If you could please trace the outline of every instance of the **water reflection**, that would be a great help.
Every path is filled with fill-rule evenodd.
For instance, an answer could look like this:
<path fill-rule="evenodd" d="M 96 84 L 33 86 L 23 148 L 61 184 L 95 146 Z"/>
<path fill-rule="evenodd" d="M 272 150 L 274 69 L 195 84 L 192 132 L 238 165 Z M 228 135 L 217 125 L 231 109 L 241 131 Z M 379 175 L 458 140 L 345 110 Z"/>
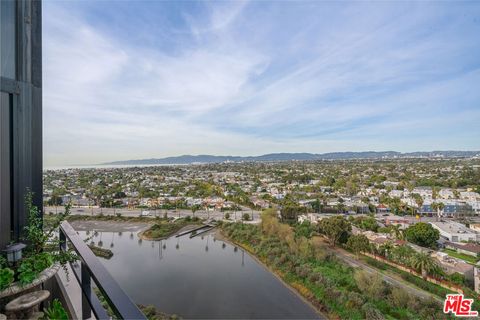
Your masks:
<path fill-rule="evenodd" d="M 112 232 L 112 237 L 110 245 L 110 248 L 113 248 L 114 246 L 114 236 L 115 234 L 116 233 Z M 119 235 L 120 237 L 120 232 Z"/>
<path fill-rule="evenodd" d="M 166 313 L 179 315 L 184 318 L 211 318 L 215 319 L 236 318 L 260 318 L 267 319 L 316 318 L 315 312 L 262 266 L 240 248 L 242 254 L 237 254 L 239 248 L 222 241 L 214 241 L 213 235 L 207 234 L 189 239 L 189 235 L 157 241 L 145 241 L 148 245 L 142 246 L 143 241 L 132 233 L 127 237 L 115 237 L 114 233 L 92 231 L 101 242 L 102 236 L 111 239 L 113 257 L 109 260 L 101 259 L 113 276 L 132 299 L 137 303 L 152 304 Z M 87 232 L 80 232 L 81 236 L 88 239 Z M 166 252 L 167 246 L 177 249 Z"/>

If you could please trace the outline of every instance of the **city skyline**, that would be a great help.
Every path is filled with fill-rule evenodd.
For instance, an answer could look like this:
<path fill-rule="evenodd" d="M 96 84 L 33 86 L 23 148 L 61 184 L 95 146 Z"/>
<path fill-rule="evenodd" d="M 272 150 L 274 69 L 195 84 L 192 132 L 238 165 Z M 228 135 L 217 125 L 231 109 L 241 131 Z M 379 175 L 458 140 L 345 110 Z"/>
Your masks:
<path fill-rule="evenodd" d="M 475 3 L 333 3 L 215 2 L 211 3 L 181 2 L 44 2 L 44 165 L 92 164 L 118 160 L 173 156 L 182 154 L 253 155 L 282 152 L 384 151 L 479 150 L 480 91 L 474 89 L 480 81 L 480 43 L 475 39 L 480 31 L 480 6 Z"/>

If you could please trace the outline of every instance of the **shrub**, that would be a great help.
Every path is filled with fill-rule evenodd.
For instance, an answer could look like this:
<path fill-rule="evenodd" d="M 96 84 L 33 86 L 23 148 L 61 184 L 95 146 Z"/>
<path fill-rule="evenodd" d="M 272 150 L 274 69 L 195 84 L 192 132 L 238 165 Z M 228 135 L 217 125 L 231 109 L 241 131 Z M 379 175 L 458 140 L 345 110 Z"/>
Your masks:
<path fill-rule="evenodd" d="M 395 306 L 400 308 L 404 308 L 408 306 L 410 301 L 410 296 L 405 290 L 398 288 L 393 288 L 389 298 L 390 298 L 391 303 Z"/>
<path fill-rule="evenodd" d="M 374 320 L 381 320 L 385 319 L 381 312 L 372 304 L 371 303 L 367 303 L 363 305 L 362 310 L 363 311 L 365 315 L 365 319 Z"/>
<path fill-rule="evenodd" d="M 378 274 L 371 274 L 361 270 L 355 272 L 354 278 L 359 289 L 368 296 L 374 299 L 382 299 L 385 295 L 387 288 L 384 282 Z"/>
<path fill-rule="evenodd" d="M 360 294 L 356 292 L 348 292 L 346 304 L 347 308 L 353 309 L 357 309 L 361 308 L 365 301 L 364 297 Z"/>
<path fill-rule="evenodd" d="M 1 269 L 0 270 L 0 291 L 8 287 L 14 280 L 14 271 L 9 268 L 3 268 Z"/>
<path fill-rule="evenodd" d="M 68 315 L 66 311 L 58 299 L 54 299 L 49 307 L 44 310 L 44 315 L 43 320 L 68 320 Z"/>
<path fill-rule="evenodd" d="M 243 220 L 245 221 L 249 221 L 250 219 L 250 215 L 248 213 L 244 213 L 242 217 Z"/>

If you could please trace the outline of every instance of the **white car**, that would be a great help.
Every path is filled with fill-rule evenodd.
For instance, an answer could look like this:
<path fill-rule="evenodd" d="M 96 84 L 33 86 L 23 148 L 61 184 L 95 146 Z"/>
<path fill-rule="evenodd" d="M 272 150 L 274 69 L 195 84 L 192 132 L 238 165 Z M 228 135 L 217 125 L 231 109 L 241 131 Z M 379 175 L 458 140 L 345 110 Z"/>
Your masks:
<path fill-rule="evenodd" d="M 141 214 L 141 216 L 150 216 L 150 212 L 148 211 L 142 211 Z"/>

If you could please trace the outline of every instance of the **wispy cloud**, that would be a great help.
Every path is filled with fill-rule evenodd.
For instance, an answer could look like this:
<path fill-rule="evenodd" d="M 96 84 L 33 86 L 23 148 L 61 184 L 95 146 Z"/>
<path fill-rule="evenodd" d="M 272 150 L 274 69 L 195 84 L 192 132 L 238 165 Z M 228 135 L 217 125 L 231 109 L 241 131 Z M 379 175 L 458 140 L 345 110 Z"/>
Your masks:
<path fill-rule="evenodd" d="M 480 149 L 480 114 L 480 94 L 476 84 L 480 83 L 480 43 L 477 38 L 480 33 L 480 5 L 473 3 L 363 3 L 267 2 L 220 2 L 206 3 L 136 2 L 136 7 L 124 2 L 106 12 L 105 6 L 79 2 L 46 2 L 44 12 L 44 109 L 45 161 L 47 165 L 98 162 L 121 159 L 164 156 L 189 153 L 244 154 L 291 151 L 319 152 L 349 150 Z M 127 18 L 135 13 L 128 10 L 135 10 L 145 18 L 141 24 L 130 24 Z"/>

